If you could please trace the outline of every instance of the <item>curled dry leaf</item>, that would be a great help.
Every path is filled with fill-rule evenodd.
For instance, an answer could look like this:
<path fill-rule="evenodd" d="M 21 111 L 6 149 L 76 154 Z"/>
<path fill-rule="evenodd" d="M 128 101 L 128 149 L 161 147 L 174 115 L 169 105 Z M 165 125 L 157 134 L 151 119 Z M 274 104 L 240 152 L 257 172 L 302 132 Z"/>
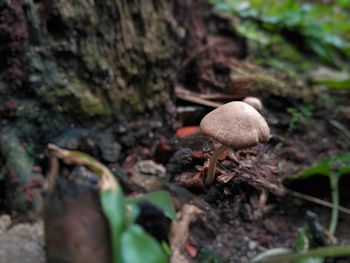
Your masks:
<path fill-rule="evenodd" d="M 187 249 L 188 247 L 188 240 L 190 233 L 190 224 L 200 219 L 206 218 L 203 211 L 197 207 L 189 204 L 185 204 L 181 210 L 177 214 L 176 220 L 172 222 L 169 238 L 170 245 L 172 250 L 171 263 L 188 263 L 192 262 L 192 258 L 189 256 L 192 256 Z"/>

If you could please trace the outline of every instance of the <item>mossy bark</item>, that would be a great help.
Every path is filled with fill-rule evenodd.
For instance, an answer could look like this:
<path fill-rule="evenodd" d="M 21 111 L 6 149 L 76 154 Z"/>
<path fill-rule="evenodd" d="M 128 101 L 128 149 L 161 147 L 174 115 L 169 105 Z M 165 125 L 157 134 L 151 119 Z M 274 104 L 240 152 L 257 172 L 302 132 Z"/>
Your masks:
<path fill-rule="evenodd" d="M 4 62 L 0 69 L 0 91 L 3 117 L 10 115 L 21 122 L 35 124 L 46 129 L 77 123 L 85 125 L 97 122 L 102 125 L 121 117 L 128 122 L 146 114 L 151 118 L 161 109 L 162 114 L 157 117 L 166 124 L 167 118 L 171 118 L 170 88 L 172 84 L 171 77 L 177 64 L 179 30 L 173 17 L 170 1 L 162 0 L 135 0 L 131 1 L 121 0 L 95 1 L 84 0 L 68 1 L 64 0 L 46 1 L 22 0 L 0 1 L 0 29 L 1 45 L 0 52 Z"/>
<path fill-rule="evenodd" d="M 22 143 L 24 153 L 30 151 L 28 145 L 34 146 L 31 154 L 35 154 L 38 146 L 47 144 L 70 127 L 79 127 L 103 134 L 107 129 L 113 141 L 128 147 L 137 142 L 141 144 L 140 137 L 148 137 L 149 144 L 156 133 L 161 134 L 170 129 L 173 124 L 174 108 L 171 88 L 179 59 L 181 32 L 172 14 L 171 0 L 111 0 L 101 1 L 79 0 L 0 0 L 0 110 L 0 135 L 10 129 L 16 131 L 14 140 Z M 1 150 L 7 175 L 12 169 L 6 149 Z M 31 179 L 23 179 L 24 183 Z"/>

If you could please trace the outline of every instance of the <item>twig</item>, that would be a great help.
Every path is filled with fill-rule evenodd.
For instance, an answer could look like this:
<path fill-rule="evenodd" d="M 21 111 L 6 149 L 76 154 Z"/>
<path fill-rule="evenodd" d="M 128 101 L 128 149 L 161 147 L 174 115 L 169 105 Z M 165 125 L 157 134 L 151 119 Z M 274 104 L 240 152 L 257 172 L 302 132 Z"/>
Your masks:
<path fill-rule="evenodd" d="M 216 100 L 224 100 L 226 101 L 239 100 L 243 98 L 242 96 L 238 96 L 229 94 L 219 93 L 211 93 L 209 94 L 198 94 L 199 97 L 203 99 Z"/>
<path fill-rule="evenodd" d="M 309 201 L 326 207 L 333 208 L 337 208 L 339 211 L 344 213 L 350 215 L 350 209 L 340 206 L 336 206 L 331 203 L 315 197 L 297 192 L 294 191 L 289 189 L 286 189 L 287 193 L 295 197 Z"/>
<path fill-rule="evenodd" d="M 335 120 L 330 120 L 329 123 L 340 132 L 343 134 L 346 139 L 349 144 L 350 141 L 350 132 L 344 125 L 339 122 Z"/>
<path fill-rule="evenodd" d="M 175 89 L 176 96 L 181 99 L 187 101 L 202 105 L 216 108 L 221 106 L 223 104 L 221 103 L 213 102 L 206 99 L 201 98 L 197 95 L 190 92 L 179 86 L 178 85 Z"/>

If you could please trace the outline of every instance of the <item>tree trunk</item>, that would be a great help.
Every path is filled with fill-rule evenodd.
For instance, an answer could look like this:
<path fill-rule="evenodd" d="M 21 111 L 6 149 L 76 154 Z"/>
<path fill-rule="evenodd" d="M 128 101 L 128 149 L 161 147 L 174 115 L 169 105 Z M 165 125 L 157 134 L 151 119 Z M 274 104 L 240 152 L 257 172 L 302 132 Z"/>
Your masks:
<path fill-rule="evenodd" d="M 132 1 L 119 0 L 111 1 L 90 1 L 86 0 L 68 1 L 61 0 L 49 1 L 2 1 L 0 12 L 1 20 L 0 24 L 2 45 L 0 52 L 4 62 L 1 66 L 0 81 L 1 103 L 5 105 L 2 111 L 16 118 L 47 130 L 72 124 L 91 125 L 112 123 L 117 118 L 123 119 L 127 122 L 146 117 L 155 118 L 165 124 L 171 114 L 170 88 L 172 84 L 171 78 L 177 63 L 179 29 L 173 18 L 169 1 L 162 0 Z"/>
<path fill-rule="evenodd" d="M 59 0 L 0 0 L 0 56 L 2 60 L 0 68 L 0 115 L 2 120 L 0 130 L 2 134 L 11 129 L 16 131 L 21 147 L 28 152 L 30 144 L 36 146 L 48 143 L 68 129 L 76 127 L 94 131 L 94 139 L 108 146 L 113 145 L 112 152 L 138 144 L 149 144 L 156 135 L 168 131 L 172 127 L 174 112 L 172 90 L 174 75 L 179 59 L 181 32 L 172 14 L 171 0 L 114 0 L 100 1 L 78 0 L 71 1 Z M 108 140 L 97 135 L 104 134 L 108 130 Z M 6 166 L 7 153 L 2 152 Z M 10 184 L 9 190 L 19 186 Z M 28 172 L 28 178 L 29 182 L 32 175 Z M 119 158 L 106 158 L 115 161 Z M 80 144 L 73 147 L 81 149 Z M 7 174 L 12 169 L 8 166 Z"/>

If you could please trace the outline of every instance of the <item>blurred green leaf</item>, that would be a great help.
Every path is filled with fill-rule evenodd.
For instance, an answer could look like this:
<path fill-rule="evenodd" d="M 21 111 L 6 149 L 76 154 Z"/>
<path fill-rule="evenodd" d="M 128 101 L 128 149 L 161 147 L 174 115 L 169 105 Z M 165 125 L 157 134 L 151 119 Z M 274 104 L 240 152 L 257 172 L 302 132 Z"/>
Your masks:
<path fill-rule="evenodd" d="M 142 227 L 134 223 L 139 211 L 135 203 L 128 203 L 125 199 L 123 192 L 119 183 L 107 167 L 92 157 L 82 152 L 63 149 L 53 144 L 49 144 L 49 148 L 56 157 L 61 158 L 64 156 L 63 160 L 71 165 L 74 164 L 83 165 L 100 177 L 100 198 L 102 209 L 110 225 L 113 263 L 139 263 L 143 262 L 166 263 L 168 260 L 159 243 L 154 238 L 144 231 Z M 171 210 L 169 206 L 170 201 L 170 193 L 164 192 L 153 193 L 149 195 L 145 195 L 144 199 L 148 199 L 162 207 L 170 213 Z M 162 200 L 156 200 L 157 198 Z"/>
<path fill-rule="evenodd" d="M 301 251 L 305 251 L 309 249 L 310 248 L 310 244 L 308 234 L 308 230 L 305 228 L 299 228 L 298 231 L 298 237 L 296 243 L 295 251 L 299 252 Z"/>
<path fill-rule="evenodd" d="M 210 2 L 215 4 L 219 10 L 232 13 L 242 18 L 240 23 L 235 25 L 236 29 L 244 36 L 253 41 L 270 45 L 274 45 L 272 38 L 276 35 L 284 35 L 287 41 L 293 44 L 300 49 L 302 47 L 301 53 L 310 50 L 325 64 L 339 66 L 344 54 L 350 57 L 350 38 L 348 33 L 350 29 L 350 21 L 348 18 L 348 13 L 345 8 L 341 8 L 338 6 L 346 6 L 350 1 L 348 0 L 340 0 L 330 4 L 318 4 L 314 2 L 309 2 L 290 0 L 283 1 L 273 0 L 267 0 L 263 1 L 259 0 L 232 1 L 228 0 L 211 0 Z M 255 24 L 255 28 L 250 24 Z"/>
<path fill-rule="evenodd" d="M 310 236 L 309 232 L 307 228 L 299 228 L 298 231 L 298 237 L 296 243 L 295 252 L 302 252 L 307 251 L 311 248 L 310 245 Z M 322 258 L 317 258 L 314 257 L 310 258 L 306 258 L 295 261 L 294 263 L 321 263 L 325 260 Z"/>
<path fill-rule="evenodd" d="M 166 255 L 170 257 L 172 253 L 171 250 L 171 249 L 168 243 L 164 240 L 161 242 L 161 246 L 163 250 L 166 254 Z"/>
<path fill-rule="evenodd" d="M 330 176 L 331 172 L 335 172 L 341 176 L 350 173 L 350 152 L 344 152 L 324 159 L 316 162 L 310 167 L 306 169 L 302 172 L 298 174 L 293 178 L 297 179 L 304 179 L 313 176 L 317 175 Z"/>
<path fill-rule="evenodd" d="M 103 211 L 109 223 L 110 227 L 112 244 L 113 258 L 113 262 L 116 263 L 120 262 L 121 258 L 121 250 L 122 250 L 121 246 L 120 237 L 125 227 L 125 216 L 126 212 L 125 207 L 124 198 L 121 192 L 119 191 L 106 190 L 100 192 L 100 198 Z"/>
<path fill-rule="evenodd" d="M 247 22 L 245 23 L 241 23 L 238 25 L 236 27 L 237 32 L 243 36 L 247 38 L 255 41 L 263 45 L 267 45 L 270 44 L 271 40 L 271 36 L 267 33 L 260 30 L 256 24 Z"/>
<path fill-rule="evenodd" d="M 140 195 L 136 197 L 135 198 L 136 202 L 138 200 L 146 200 L 148 201 L 163 211 L 165 215 L 166 216 L 173 221 L 176 217 L 176 212 L 173 205 L 171 198 L 170 193 L 166 191 L 155 191 L 157 192 L 152 192 Z"/>
<path fill-rule="evenodd" d="M 350 173 L 350 152 L 345 152 L 324 159 L 316 162 L 310 167 L 306 169 L 302 172 L 293 177 L 296 179 L 302 179 L 311 177 L 317 175 L 321 175 L 326 176 L 329 178 L 331 189 L 331 196 L 333 205 L 330 224 L 329 228 L 329 232 L 332 236 L 335 233 L 337 225 L 339 212 L 337 207 L 339 206 L 339 180 L 341 176 Z"/>
<path fill-rule="evenodd" d="M 326 86 L 333 89 L 339 89 L 350 90 L 350 78 L 346 79 L 339 79 L 341 80 L 333 79 L 323 79 L 313 80 L 313 83 L 325 85 Z"/>
<path fill-rule="evenodd" d="M 147 262 L 158 263 L 164 263 L 168 262 L 168 260 L 157 241 L 152 237 L 145 232 L 139 225 L 133 224 L 128 227 L 128 228 L 122 235 L 121 239 L 122 255 L 122 263 L 143 263 Z"/>
<path fill-rule="evenodd" d="M 128 214 L 128 220 L 131 222 L 135 222 L 138 217 L 140 214 L 140 209 L 136 202 L 132 202 L 127 198 L 126 197 L 126 202 Z"/>

